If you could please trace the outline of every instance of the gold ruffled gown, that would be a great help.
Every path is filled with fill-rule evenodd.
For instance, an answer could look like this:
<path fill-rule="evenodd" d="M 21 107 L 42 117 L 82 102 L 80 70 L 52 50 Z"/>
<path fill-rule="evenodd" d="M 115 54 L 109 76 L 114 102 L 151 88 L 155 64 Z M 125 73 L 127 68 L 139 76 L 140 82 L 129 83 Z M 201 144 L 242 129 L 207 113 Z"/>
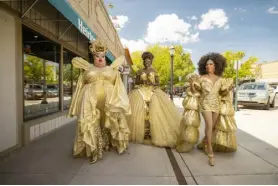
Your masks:
<path fill-rule="evenodd" d="M 150 144 L 161 147 L 175 147 L 176 145 L 180 121 L 181 117 L 179 112 L 172 101 L 169 98 L 162 90 L 156 87 L 142 84 L 136 87 L 129 95 L 129 97 L 132 113 L 128 118 L 128 124 L 131 131 L 130 140 L 136 143 L 141 143 Z M 154 83 L 155 81 L 155 73 L 153 72 L 149 74 L 143 73 L 139 76 L 141 80 L 148 80 Z"/>
<path fill-rule="evenodd" d="M 232 102 L 232 93 L 229 89 L 233 82 L 233 79 L 226 79 L 222 78 L 215 83 L 217 83 L 215 87 L 215 93 L 217 92 L 219 96 L 216 96 L 212 99 L 211 97 L 210 99 L 204 98 L 205 102 L 203 102 L 203 108 L 210 108 L 211 111 L 219 113 L 219 116 L 215 128 L 213 132 L 212 139 L 213 150 L 216 152 L 233 152 L 237 150 L 236 133 L 237 128 L 234 116 L 234 110 Z M 204 145 L 204 137 L 201 142 L 197 145 L 199 149 L 203 149 Z M 203 91 L 209 90 L 211 89 L 204 89 L 204 87 L 212 87 L 206 83 L 205 86 L 201 86 L 203 89 Z M 211 80 L 206 80 L 209 81 Z M 201 106 L 202 108 L 202 103 Z"/>
<path fill-rule="evenodd" d="M 118 71 L 118 66 L 122 64 L 124 57 L 118 58 L 112 65 L 101 68 L 97 68 L 81 58 L 76 57 L 72 61 L 73 67 L 85 70 L 79 77 L 76 90 L 72 98 L 72 100 L 68 115 L 71 117 L 77 116 L 78 122 L 76 129 L 76 135 L 74 144 L 73 155 L 76 156 L 83 156 L 92 157 L 96 160 L 102 158 L 103 150 L 107 149 L 111 146 L 117 149 L 118 153 L 123 153 L 128 146 L 130 130 L 129 129 L 126 120 L 126 115 L 131 114 L 131 111 L 127 94 Z"/>
<path fill-rule="evenodd" d="M 186 96 L 183 101 L 183 104 L 184 110 L 180 124 L 180 132 L 177 143 L 176 150 L 179 152 L 188 152 L 193 149 L 194 145 L 198 142 L 199 138 L 199 129 L 201 121 L 200 122 L 199 103 L 200 93 L 197 91 L 193 93 L 191 90 L 191 86 L 186 89 Z"/>

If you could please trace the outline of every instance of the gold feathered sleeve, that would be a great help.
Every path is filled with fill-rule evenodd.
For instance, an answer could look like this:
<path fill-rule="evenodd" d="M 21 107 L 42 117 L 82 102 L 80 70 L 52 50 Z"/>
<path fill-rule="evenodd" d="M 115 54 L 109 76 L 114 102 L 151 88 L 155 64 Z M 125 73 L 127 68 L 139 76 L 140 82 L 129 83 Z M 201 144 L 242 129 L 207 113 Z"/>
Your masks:
<path fill-rule="evenodd" d="M 84 72 L 81 72 L 78 79 L 76 89 L 73 95 L 71 100 L 71 104 L 68 113 L 68 117 L 72 117 L 77 116 L 79 112 L 78 110 L 80 106 L 79 107 L 79 103 L 78 99 L 80 95 L 80 93 L 84 85 L 83 76 Z M 84 70 L 88 70 L 90 66 L 90 65 L 87 61 L 80 57 L 76 57 L 72 59 L 72 65 L 76 68 Z"/>
<path fill-rule="evenodd" d="M 84 70 L 88 70 L 90 66 L 90 65 L 87 61 L 80 57 L 74 57 L 72 60 L 72 64 L 74 68 L 82 69 Z"/>
<path fill-rule="evenodd" d="M 233 84 L 233 79 L 222 79 L 222 84 L 220 92 L 221 98 L 221 102 L 220 115 L 225 115 L 232 116 L 234 115 L 234 111 L 232 103 L 233 96 L 232 98 L 232 93 L 231 89 L 230 89 Z"/>
<path fill-rule="evenodd" d="M 221 81 L 221 85 L 220 94 L 223 98 L 224 97 L 228 96 L 231 92 L 231 88 L 233 84 L 233 79 L 231 78 L 223 78 Z"/>
<path fill-rule="evenodd" d="M 119 66 L 120 66 L 124 63 L 125 57 L 123 56 L 121 56 L 114 61 L 110 67 L 117 71 L 117 75 L 115 83 L 110 100 L 108 102 L 107 107 L 109 111 L 114 112 L 120 112 L 125 111 L 123 112 L 127 115 L 129 115 L 131 114 L 131 110 L 129 102 L 129 99 L 124 85 L 122 81 L 120 73 L 118 70 Z"/>

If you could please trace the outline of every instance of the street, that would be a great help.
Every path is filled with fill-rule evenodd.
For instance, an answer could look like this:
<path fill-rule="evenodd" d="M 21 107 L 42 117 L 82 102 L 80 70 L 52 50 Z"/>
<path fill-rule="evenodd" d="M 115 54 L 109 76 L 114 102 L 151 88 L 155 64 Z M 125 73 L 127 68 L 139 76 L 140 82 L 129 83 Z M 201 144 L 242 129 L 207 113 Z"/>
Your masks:
<path fill-rule="evenodd" d="M 238 147 L 238 151 L 234 153 L 215 153 L 216 166 L 212 167 L 208 165 L 207 157 L 202 151 L 195 149 L 188 153 L 177 153 L 175 149 L 171 149 L 172 155 L 165 148 L 161 148 L 138 144 L 130 144 L 128 151 L 119 156 L 115 151 L 106 152 L 103 160 L 100 161 L 95 164 L 89 164 L 88 160 L 80 158 L 76 159 L 72 158 L 72 147 L 76 122 L 71 123 L 17 151 L 2 161 L 0 163 L 0 184 L 96 184 L 133 184 L 166 185 L 188 184 L 192 185 L 199 184 L 262 184 L 267 185 L 274 184 L 278 184 L 278 174 L 277 123 L 274 122 L 277 117 L 278 110 L 274 109 L 269 111 L 245 109 L 242 109 L 235 114 L 239 129 L 237 133 Z M 181 104 L 182 98 L 174 98 L 175 103 L 181 112 L 183 111 Z M 203 134 L 204 123 L 202 123 L 201 132 L 201 138 Z M 180 169 L 181 175 L 177 174 Z"/>
<path fill-rule="evenodd" d="M 247 109 L 242 109 L 238 112 L 236 114 L 236 119 L 238 127 L 238 128 L 247 133 L 257 138 L 278 148 L 278 138 L 277 134 L 278 130 L 278 108 L 276 105 L 276 108 L 269 110 Z"/>

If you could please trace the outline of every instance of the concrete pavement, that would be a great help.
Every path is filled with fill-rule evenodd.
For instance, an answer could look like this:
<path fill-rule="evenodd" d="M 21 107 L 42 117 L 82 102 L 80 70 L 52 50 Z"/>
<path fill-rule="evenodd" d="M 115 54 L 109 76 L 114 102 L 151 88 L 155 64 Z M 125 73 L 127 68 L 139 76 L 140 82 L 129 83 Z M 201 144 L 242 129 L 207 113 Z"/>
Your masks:
<path fill-rule="evenodd" d="M 254 136 L 259 139 L 268 143 L 278 148 L 278 107 L 277 105 L 274 109 L 268 110 L 260 110 L 255 108 L 251 109 L 240 109 L 240 111 L 236 113 L 236 117 L 238 128 L 244 131 L 249 134 Z"/>
<path fill-rule="evenodd" d="M 74 159 L 72 156 L 72 146 L 74 137 L 75 123 L 72 123 L 22 149 L 0 165 L 0 184 L 145 184 L 168 185 L 177 183 L 174 172 L 172 168 L 168 157 L 164 148 L 155 148 L 151 146 L 139 145 L 132 144 L 126 153 L 122 155 L 118 155 L 115 151 L 105 153 L 104 159 L 95 164 L 89 164 L 88 160 L 84 159 Z"/>
<path fill-rule="evenodd" d="M 126 184 L 173 185 L 178 184 L 177 178 L 174 171 L 177 167 L 173 166 L 170 161 L 165 149 L 155 147 L 136 144 L 131 144 L 127 152 L 122 155 L 118 155 L 115 151 L 107 152 L 104 159 L 95 164 L 89 164 L 87 159 L 76 159 L 72 158 L 72 147 L 74 136 L 75 123 L 70 124 L 16 152 L 0 164 L 0 184 Z M 216 163 L 215 167 L 208 166 L 207 157 L 202 152 L 196 149 L 189 153 L 178 154 L 174 149 L 172 151 L 187 183 L 192 185 L 197 184 L 278 184 L 278 149 L 240 130 L 237 133 L 239 146 L 237 153 L 216 153 Z"/>

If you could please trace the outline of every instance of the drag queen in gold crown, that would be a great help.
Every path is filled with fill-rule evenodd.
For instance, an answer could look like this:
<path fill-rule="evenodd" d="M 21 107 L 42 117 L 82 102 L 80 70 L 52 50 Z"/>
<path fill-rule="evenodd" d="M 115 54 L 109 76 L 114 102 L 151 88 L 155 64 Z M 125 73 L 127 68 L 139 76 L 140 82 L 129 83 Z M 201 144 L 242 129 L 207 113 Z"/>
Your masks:
<path fill-rule="evenodd" d="M 123 153 L 126 149 L 128 145 L 129 137 L 130 132 L 126 120 L 126 115 L 131 114 L 131 111 L 127 94 L 124 86 L 121 80 L 120 74 L 118 70 L 119 66 L 124 62 L 124 57 L 122 56 L 118 58 L 109 66 L 107 66 L 105 56 L 107 50 L 105 44 L 96 39 L 90 47 L 90 51 L 92 52 L 94 59 L 94 63 L 90 64 L 82 58 L 78 57 L 73 58 L 72 63 L 75 68 L 78 68 L 83 70 L 78 80 L 77 87 L 72 99 L 71 105 L 69 111 L 69 116 L 77 116 L 78 121 L 76 129 L 76 135 L 74 145 L 73 154 L 75 157 L 82 156 L 90 157 L 90 162 L 93 163 L 102 158 L 104 150 L 109 150 L 111 147 L 116 149 L 119 154 Z"/>
<path fill-rule="evenodd" d="M 175 147 L 177 141 L 178 129 L 181 116 L 173 103 L 169 98 L 159 87 L 159 78 L 157 73 L 152 67 L 152 62 L 154 57 L 152 53 L 148 52 L 144 52 L 142 56 L 144 67 L 144 69 L 138 70 L 136 78 L 136 88 L 129 95 L 130 102 L 132 113 L 132 115 L 128 117 L 128 123 L 131 134 L 130 138 L 132 142 L 139 143 L 149 144 L 161 147 Z"/>
<path fill-rule="evenodd" d="M 201 58 L 199 62 L 199 73 L 201 76 L 190 82 L 189 96 L 185 105 L 185 113 L 195 113 L 196 107 L 196 102 L 199 102 L 199 109 L 202 114 L 205 121 L 205 135 L 198 147 L 199 149 L 203 149 L 208 156 L 210 165 L 213 166 L 215 164 L 213 151 L 226 152 L 232 152 L 237 150 L 237 145 L 235 133 L 237 129 L 236 123 L 234 117 L 234 112 L 232 102 L 232 96 L 233 80 L 223 78 L 222 75 L 226 66 L 226 59 L 221 54 L 215 53 L 209 53 Z M 186 114 L 187 118 L 181 122 L 181 127 L 182 125 L 185 131 L 181 131 L 181 140 L 184 140 L 183 147 L 180 142 L 177 151 L 181 151 L 186 152 L 190 151 L 196 142 L 196 138 L 198 138 L 199 132 L 195 130 L 199 126 L 200 120 L 198 114 L 190 115 Z"/>

